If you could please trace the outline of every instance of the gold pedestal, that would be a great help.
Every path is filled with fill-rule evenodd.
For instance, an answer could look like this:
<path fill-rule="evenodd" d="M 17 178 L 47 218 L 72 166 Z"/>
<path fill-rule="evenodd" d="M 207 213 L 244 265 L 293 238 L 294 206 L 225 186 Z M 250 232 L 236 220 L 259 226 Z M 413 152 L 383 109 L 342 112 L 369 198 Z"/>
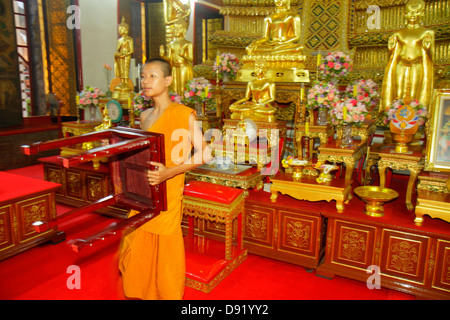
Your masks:
<path fill-rule="evenodd" d="M 380 217 L 384 216 L 384 209 L 383 207 L 384 203 L 392 200 L 398 197 L 400 195 L 395 191 L 388 188 L 383 188 L 375 186 L 362 186 L 354 189 L 354 193 L 362 199 L 365 203 L 365 209 L 364 213 L 369 216 L 376 217 Z"/>

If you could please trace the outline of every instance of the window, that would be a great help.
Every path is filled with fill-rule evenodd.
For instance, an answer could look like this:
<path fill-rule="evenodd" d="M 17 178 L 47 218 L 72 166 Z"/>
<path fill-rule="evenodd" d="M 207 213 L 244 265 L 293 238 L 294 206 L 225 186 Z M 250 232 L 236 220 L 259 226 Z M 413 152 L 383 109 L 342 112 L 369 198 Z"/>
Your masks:
<path fill-rule="evenodd" d="M 22 112 L 24 117 L 32 115 L 31 100 L 31 82 L 29 44 L 26 10 L 24 0 L 14 0 L 13 2 L 17 48 L 19 64 L 20 78 L 21 90 Z"/>

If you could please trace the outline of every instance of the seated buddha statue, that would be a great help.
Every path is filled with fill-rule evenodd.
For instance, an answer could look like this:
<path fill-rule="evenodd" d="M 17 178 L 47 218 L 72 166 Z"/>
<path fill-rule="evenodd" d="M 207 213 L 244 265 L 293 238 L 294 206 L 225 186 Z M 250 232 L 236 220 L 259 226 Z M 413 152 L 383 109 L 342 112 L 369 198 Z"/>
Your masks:
<path fill-rule="evenodd" d="M 406 28 L 400 30 L 391 35 L 388 41 L 388 48 L 390 52 L 390 56 L 385 71 L 382 87 L 380 106 L 380 112 L 384 111 L 394 101 L 398 99 L 404 99 L 409 96 L 413 99 L 416 99 L 426 107 L 430 106 L 433 83 L 433 64 L 432 60 L 434 47 L 434 31 L 421 26 L 421 19 L 424 13 L 425 4 L 423 0 L 409 0 L 406 5 Z"/>
<path fill-rule="evenodd" d="M 277 109 L 272 104 L 275 100 L 275 84 L 265 78 L 265 73 L 267 70 L 267 63 L 263 60 L 258 60 L 255 64 L 255 68 L 256 80 L 250 81 L 247 85 L 245 97 L 233 103 L 229 109 L 232 112 L 231 119 L 249 119 L 257 121 L 274 122 L 276 121 L 276 116 L 275 114 Z"/>
<path fill-rule="evenodd" d="M 301 21 L 299 15 L 290 11 L 290 0 L 275 0 L 276 12 L 268 16 L 264 20 L 264 33 L 262 38 L 255 41 L 246 48 L 247 55 L 269 55 L 292 54 L 302 53 L 304 47 L 300 45 Z"/>

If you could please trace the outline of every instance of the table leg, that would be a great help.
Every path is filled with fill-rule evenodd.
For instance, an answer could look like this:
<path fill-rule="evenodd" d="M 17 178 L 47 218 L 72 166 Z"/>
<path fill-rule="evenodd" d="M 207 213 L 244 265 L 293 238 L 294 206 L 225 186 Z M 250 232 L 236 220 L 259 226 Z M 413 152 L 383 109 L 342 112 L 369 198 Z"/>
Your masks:
<path fill-rule="evenodd" d="M 276 191 L 272 191 L 271 194 L 270 198 L 271 202 L 276 202 L 278 196 L 278 192 Z M 273 184 L 272 187 L 273 189 Z"/>
<path fill-rule="evenodd" d="M 231 260 L 232 240 L 232 220 L 230 216 L 232 214 L 228 214 L 226 218 L 225 219 L 225 260 Z"/>
<path fill-rule="evenodd" d="M 387 166 L 383 161 L 379 161 L 378 166 L 379 175 L 380 179 L 380 187 L 384 187 L 385 185 L 385 173 Z"/>
<path fill-rule="evenodd" d="M 411 211 L 415 208 L 414 207 L 412 203 L 412 191 L 416 181 L 418 174 L 418 170 L 410 168 L 410 176 L 408 182 L 406 196 L 406 206 L 409 211 Z"/>
<path fill-rule="evenodd" d="M 346 168 L 345 181 L 350 181 L 352 180 L 355 163 L 354 159 L 349 159 L 351 160 L 345 160 Z"/>

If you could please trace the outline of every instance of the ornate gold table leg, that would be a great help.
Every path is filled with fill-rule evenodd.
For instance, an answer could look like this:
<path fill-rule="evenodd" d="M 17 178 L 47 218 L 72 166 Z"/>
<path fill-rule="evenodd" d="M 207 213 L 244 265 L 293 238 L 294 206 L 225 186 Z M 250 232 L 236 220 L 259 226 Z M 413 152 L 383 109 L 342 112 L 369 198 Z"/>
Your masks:
<path fill-rule="evenodd" d="M 353 158 L 351 159 L 345 159 L 344 162 L 346 165 L 345 181 L 351 181 L 353 176 L 353 172 L 355 164 L 355 160 Z"/>
<path fill-rule="evenodd" d="M 380 179 L 380 187 L 385 187 L 385 172 L 388 165 L 387 164 L 387 163 L 381 160 L 380 159 L 378 166 L 379 175 Z"/>
<path fill-rule="evenodd" d="M 410 176 L 408 182 L 406 196 L 406 206 L 409 211 L 411 211 L 415 208 L 414 207 L 412 203 L 412 191 L 414 186 L 417 179 L 418 174 L 420 170 L 421 169 L 411 168 L 410 169 Z"/>
<path fill-rule="evenodd" d="M 276 202 L 278 196 L 278 192 L 273 190 L 272 190 L 270 198 L 271 202 Z"/>
<path fill-rule="evenodd" d="M 231 260 L 232 240 L 232 219 L 231 217 L 232 213 L 228 213 L 227 215 L 226 213 L 225 224 L 225 260 Z"/>

